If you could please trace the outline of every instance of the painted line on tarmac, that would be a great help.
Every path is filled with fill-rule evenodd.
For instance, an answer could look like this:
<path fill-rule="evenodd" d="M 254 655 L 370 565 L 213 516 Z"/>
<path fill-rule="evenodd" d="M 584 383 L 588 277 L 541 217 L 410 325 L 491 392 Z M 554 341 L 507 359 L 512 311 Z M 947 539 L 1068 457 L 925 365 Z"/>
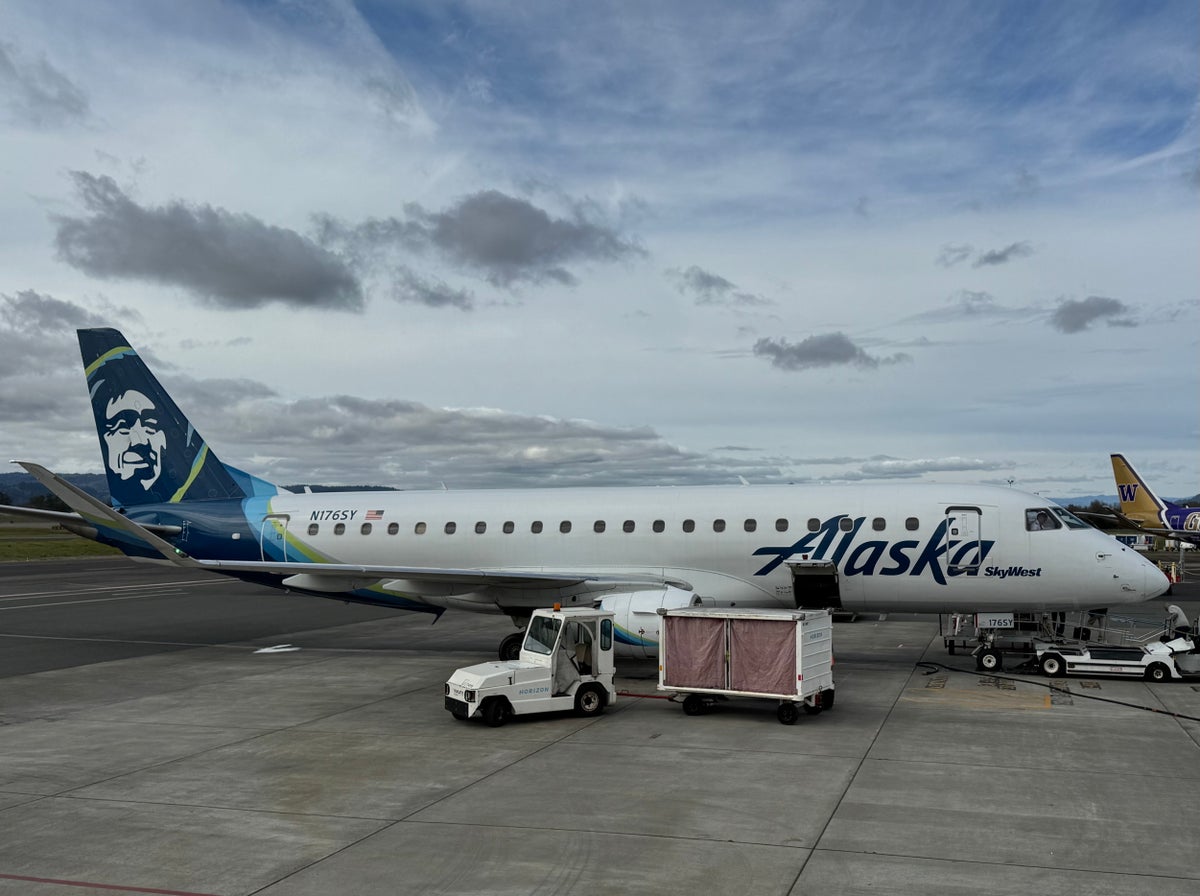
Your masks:
<path fill-rule="evenodd" d="M 166 646 L 196 648 L 218 648 L 243 651 L 252 651 L 259 652 L 254 645 L 244 645 L 219 643 L 159 641 L 116 638 L 103 638 L 23 634 L 0 633 L 0 639 L 50 640 L 57 641 L 124 644 L 156 646 Z"/>
<path fill-rule="evenodd" d="M 215 894 L 134 886 L 117 885 L 75 880 L 47 878 L 0 873 L 0 879 L 74 887 L 114 891 L 124 893 L 157 894 L 157 896 L 215 896 Z"/>
<path fill-rule="evenodd" d="M 20 606 L 0 607 L 0 612 L 15 611 L 72 605 L 122 601 L 138 599 L 146 599 L 166 597 L 182 597 L 187 595 L 149 594 L 110 597 L 106 598 L 100 597 L 89 599 L 70 601 L 62 601 L 46 603 L 33 603 Z"/>
<path fill-rule="evenodd" d="M 206 584 L 213 584 L 215 580 L 211 578 L 196 580 L 190 580 L 174 583 L 156 583 L 126 586 L 110 584 L 99 586 L 79 586 L 71 585 L 53 590 L 21 593 L 0 598 L 0 601 L 16 600 L 59 595 L 68 590 L 78 594 L 144 590 L 158 588 L 172 588 L 185 587 Z"/>

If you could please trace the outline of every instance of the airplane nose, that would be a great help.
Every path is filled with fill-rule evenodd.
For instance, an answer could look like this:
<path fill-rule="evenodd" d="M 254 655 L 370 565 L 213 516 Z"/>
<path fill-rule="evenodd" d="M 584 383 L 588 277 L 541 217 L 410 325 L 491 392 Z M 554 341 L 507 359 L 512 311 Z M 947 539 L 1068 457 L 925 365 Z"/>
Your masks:
<path fill-rule="evenodd" d="M 1169 593 L 1171 589 L 1171 581 L 1157 566 L 1146 561 L 1146 576 L 1145 599 L 1149 600 Z"/>

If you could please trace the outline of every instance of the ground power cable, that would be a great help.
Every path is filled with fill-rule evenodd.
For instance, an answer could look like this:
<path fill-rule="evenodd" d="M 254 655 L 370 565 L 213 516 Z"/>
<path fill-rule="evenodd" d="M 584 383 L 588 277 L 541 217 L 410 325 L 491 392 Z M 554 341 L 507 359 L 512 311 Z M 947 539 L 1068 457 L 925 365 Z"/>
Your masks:
<path fill-rule="evenodd" d="M 929 675 L 936 673 L 939 669 L 947 671 L 971 675 L 981 678 L 991 678 L 1018 683 L 1024 683 L 1047 688 L 1051 692 L 1062 690 L 1056 683 L 1045 683 L 1025 678 L 1019 678 L 952 667 L 932 661 L 919 661 L 914 665 L 928 669 L 924 674 Z M 1163 715 L 1176 719 L 1200 722 L 1200 717 L 1149 706 L 1128 702 L 1102 696 L 1071 691 L 1071 698 L 1080 697 Z"/>

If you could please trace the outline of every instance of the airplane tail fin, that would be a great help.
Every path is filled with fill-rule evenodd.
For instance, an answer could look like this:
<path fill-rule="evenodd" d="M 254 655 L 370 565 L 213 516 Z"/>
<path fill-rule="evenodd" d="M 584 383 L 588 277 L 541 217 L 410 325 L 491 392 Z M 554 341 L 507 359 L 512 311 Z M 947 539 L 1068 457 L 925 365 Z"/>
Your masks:
<path fill-rule="evenodd" d="M 1122 514 L 1135 522 L 1145 525 L 1165 525 L 1164 512 L 1169 505 L 1158 498 L 1128 462 L 1122 454 L 1111 454 L 1111 461 Z"/>
<path fill-rule="evenodd" d="M 221 463 L 119 330 L 107 328 L 77 330 L 79 343 L 113 506 L 120 507 L 209 499 L 239 499 L 251 495 L 276 494 L 279 488 Z"/>

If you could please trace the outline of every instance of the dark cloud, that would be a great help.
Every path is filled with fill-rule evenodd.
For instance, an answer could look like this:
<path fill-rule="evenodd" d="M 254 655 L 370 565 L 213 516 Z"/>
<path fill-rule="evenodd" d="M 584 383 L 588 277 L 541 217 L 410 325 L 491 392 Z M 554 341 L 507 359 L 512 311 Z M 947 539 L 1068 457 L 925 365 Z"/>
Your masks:
<path fill-rule="evenodd" d="M 1011 244 L 999 250 L 991 250 L 980 254 L 972 264 L 972 268 L 977 268 L 1004 264 L 1015 258 L 1027 257 L 1033 254 L 1033 249 L 1026 241 Z"/>
<path fill-rule="evenodd" d="M 911 361 L 911 357 L 901 352 L 887 358 L 872 356 L 851 341 L 845 334 L 839 332 L 808 337 L 798 343 L 790 343 L 785 339 L 760 338 L 752 348 L 755 355 L 768 359 L 773 366 L 785 370 L 797 370 L 841 366 L 852 366 L 864 369 L 874 369 L 880 366 Z"/>
<path fill-rule="evenodd" d="M 575 285 L 578 278 L 565 265 L 578 262 L 610 262 L 646 254 L 642 248 L 596 220 L 591 206 L 577 202 L 568 217 L 555 217 L 526 200 L 489 189 L 468 196 L 444 211 L 433 212 L 414 202 L 404 205 L 405 218 L 370 219 L 358 225 L 349 225 L 327 216 L 317 217 L 318 239 L 324 245 L 333 245 L 364 262 L 397 251 L 409 253 L 436 252 L 462 270 L 477 274 L 496 287 L 509 288 L 521 283 Z"/>
<path fill-rule="evenodd" d="M 738 290 L 735 284 L 721 276 L 704 270 L 694 265 L 684 270 L 670 269 L 665 272 L 667 276 L 675 281 L 676 287 L 681 294 L 692 296 L 696 305 L 756 306 L 765 306 L 775 304 L 770 300 L 754 294 Z"/>
<path fill-rule="evenodd" d="M 1123 303 L 1115 299 L 1098 296 L 1090 296 L 1082 300 L 1062 300 L 1051 316 L 1050 323 L 1053 328 L 1065 333 L 1076 333 L 1088 329 L 1095 321 L 1106 320 L 1109 326 L 1121 326 L 1132 327 L 1138 324 L 1126 316 L 1132 310 Z"/>
<path fill-rule="evenodd" d="M 392 281 L 392 297 L 398 301 L 405 302 L 415 302 L 433 307 L 456 307 L 462 310 L 473 310 L 475 303 L 473 295 L 469 290 L 456 290 L 440 280 L 422 277 L 413 270 L 403 266 L 394 269 Z"/>
<path fill-rule="evenodd" d="M 971 265 L 974 268 L 1004 264 L 1016 258 L 1027 257 L 1035 253 L 1028 241 L 1021 241 L 1007 246 L 1001 249 L 981 252 L 977 255 Z M 969 259 L 975 252 L 974 247 L 968 244 L 947 244 L 942 247 L 936 260 L 937 265 L 947 268 L 953 267 Z"/>
<path fill-rule="evenodd" d="M 55 216 L 58 256 L 69 264 L 95 277 L 140 279 L 182 287 L 204 301 L 229 309 L 257 308 L 274 301 L 298 308 L 315 308 L 359 312 L 365 304 L 360 284 L 342 259 L 291 230 L 268 225 L 253 217 L 205 205 L 193 206 L 177 201 L 155 208 L 138 206 L 107 176 L 96 177 L 85 172 L 71 172 L 88 217 Z"/>
<path fill-rule="evenodd" d="M 64 75 L 42 57 L 32 62 L 23 60 L 14 45 L 0 42 L 0 95 L 6 95 L 8 109 L 17 120 L 40 127 L 57 125 L 85 119 L 90 111 L 87 96 Z"/>
<path fill-rule="evenodd" d="M 947 268 L 952 267 L 966 260 L 974 251 L 973 247 L 969 245 L 953 245 L 947 244 L 942 247 L 937 259 L 936 263 L 941 266 Z"/>

